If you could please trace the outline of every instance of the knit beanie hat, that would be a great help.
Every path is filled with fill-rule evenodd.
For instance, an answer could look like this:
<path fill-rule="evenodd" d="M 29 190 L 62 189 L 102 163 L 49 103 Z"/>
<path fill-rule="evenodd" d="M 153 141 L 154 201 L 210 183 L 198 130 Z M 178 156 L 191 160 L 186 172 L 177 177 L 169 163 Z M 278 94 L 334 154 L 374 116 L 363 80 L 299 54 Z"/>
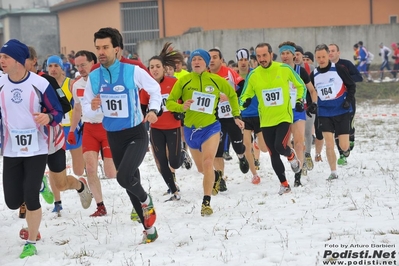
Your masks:
<path fill-rule="evenodd" d="M 8 42 L 3 45 L 0 51 L 0 53 L 2 53 L 6 54 L 11 57 L 24 66 L 25 64 L 26 59 L 28 59 L 30 55 L 28 47 L 26 45 L 15 39 L 10 39 Z"/>
<path fill-rule="evenodd" d="M 197 49 L 192 52 L 189 59 L 190 64 L 194 56 L 198 56 L 202 57 L 205 62 L 207 67 L 208 67 L 208 66 L 210 62 L 210 58 L 211 60 L 209 53 L 206 51 L 202 49 Z"/>
<path fill-rule="evenodd" d="M 305 58 L 309 58 L 313 63 L 314 61 L 314 57 L 313 53 L 309 52 L 311 51 L 306 51 L 308 52 L 305 52 L 303 57 Z"/>
<path fill-rule="evenodd" d="M 247 59 L 248 61 L 250 57 L 249 52 L 247 49 L 243 48 L 242 48 L 236 51 L 236 60 L 238 61 L 242 59 Z"/>
<path fill-rule="evenodd" d="M 61 67 L 63 66 L 63 62 L 61 58 L 62 57 L 60 57 L 56 55 L 54 55 L 50 56 L 47 60 L 47 66 L 49 66 L 51 64 L 57 64 Z"/>

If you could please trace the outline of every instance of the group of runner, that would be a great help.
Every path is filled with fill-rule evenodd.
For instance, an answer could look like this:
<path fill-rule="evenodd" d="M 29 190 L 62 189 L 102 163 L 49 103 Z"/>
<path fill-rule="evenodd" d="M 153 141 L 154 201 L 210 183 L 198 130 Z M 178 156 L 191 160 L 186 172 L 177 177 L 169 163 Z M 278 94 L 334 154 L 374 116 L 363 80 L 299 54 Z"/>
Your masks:
<path fill-rule="evenodd" d="M 103 28 L 94 34 L 95 54 L 84 49 L 75 54 L 75 64 L 80 76 L 73 81 L 63 75 L 61 58 L 55 54 L 47 59 L 49 76 L 33 71 L 38 62 L 34 49 L 16 40 L 10 40 L 0 49 L 0 63 L 5 74 L 0 79 L 0 104 L 2 121 L 3 165 L 4 194 L 7 206 L 13 210 L 25 205 L 28 228 L 23 235 L 27 240 L 20 258 L 35 255 L 41 217 L 40 192 L 47 202 L 54 202 L 54 212 L 60 214 L 62 207 L 60 191 L 73 189 L 78 192 L 83 208 L 89 208 L 93 197 L 98 207 L 91 217 L 107 215 L 97 171 L 99 154 L 103 158 L 105 175 L 116 180 L 126 191 L 133 205 L 131 218 L 142 223 L 144 230 L 143 244 L 153 242 L 159 237 L 155 226 L 156 214 L 152 198 L 141 186 L 139 168 L 150 144 L 157 167 L 167 186 L 168 201 L 179 201 L 181 197 L 175 171 L 180 167 L 191 168 L 190 153 L 198 172 L 203 175 L 203 192 L 201 216 L 212 215 L 211 196 L 227 190 L 226 173 L 223 157 L 225 149 L 223 139 L 228 135 L 239 162 L 239 169 L 244 175 L 251 170 L 253 184 L 260 184 L 258 149 L 269 153 L 273 170 L 281 183 L 277 194 L 282 195 L 291 191 L 281 154 L 286 157 L 294 173 L 294 187 L 302 186 L 301 177 L 314 168 L 311 153 L 313 125 L 317 137 L 315 160 L 319 162 L 323 138 L 331 172 L 327 180 L 338 179 L 337 166 L 347 159 L 354 144 L 353 122 L 355 107 L 355 80 L 360 74 L 350 62 L 337 58 L 338 45 L 318 45 L 315 50 L 316 68 L 303 61 L 304 53 L 301 47 L 290 41 L 280 43 L 278 52 L 283 62 L 274 62 L 270 43 L 259 43 L 254 51 L 259 66 L 254 69 L 249 68 L 250 52 L 243 47 L 236 51 L 237 72 L 223 64 L 223 53 L 215 47 L 209 50 L 195 49 L 187 59 L 193 72 L 185 72 L 180 66 L 184 60 L 183 55 L 167 42 L 159 54 L 151 58 L 147 69 L 140 61 L 123 58 L 123 38 L 117 29 Z M 73 175 L 67 175 L 65 149 L 71 151 Z M 335 138 L 341 157 L 337 160 L 334 149 Z M 51 190 L 44 175 L 47 163 Z M 149 136 L 145 123 L 150 125 Z"/>

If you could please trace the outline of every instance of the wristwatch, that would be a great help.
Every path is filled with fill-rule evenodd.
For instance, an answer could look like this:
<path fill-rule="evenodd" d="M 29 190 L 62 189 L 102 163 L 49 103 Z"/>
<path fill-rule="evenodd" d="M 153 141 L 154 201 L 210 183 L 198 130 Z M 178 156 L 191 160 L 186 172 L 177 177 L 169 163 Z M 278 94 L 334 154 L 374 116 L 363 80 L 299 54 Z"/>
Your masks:
<path fill-rule="evenodd" d="M 147 112 L 150 113 L 148 112 L 153 112 L 157 115 L 158 115 L 158 111 L 155 109 L 151 109 Z"/>
<path fill-rule="evenodd" d="M 240 119 L 241 120 L 242 119 L 240 115 L 238 116 L 234 116 L 234 119 Z"/>

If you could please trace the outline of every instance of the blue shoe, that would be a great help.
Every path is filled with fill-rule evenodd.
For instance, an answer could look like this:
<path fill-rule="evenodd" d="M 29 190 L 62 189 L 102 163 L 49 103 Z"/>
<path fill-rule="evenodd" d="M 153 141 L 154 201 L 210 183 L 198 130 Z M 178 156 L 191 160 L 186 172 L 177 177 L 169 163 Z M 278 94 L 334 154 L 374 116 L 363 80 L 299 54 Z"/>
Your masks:
<path fill-rule="evenodd" d="M 54 207 L 52 211 L 53 213 L 57 213 L 59 214 L 62 209 L 63 209 L 62 204 L 58 203 L 54 203 Z"/>

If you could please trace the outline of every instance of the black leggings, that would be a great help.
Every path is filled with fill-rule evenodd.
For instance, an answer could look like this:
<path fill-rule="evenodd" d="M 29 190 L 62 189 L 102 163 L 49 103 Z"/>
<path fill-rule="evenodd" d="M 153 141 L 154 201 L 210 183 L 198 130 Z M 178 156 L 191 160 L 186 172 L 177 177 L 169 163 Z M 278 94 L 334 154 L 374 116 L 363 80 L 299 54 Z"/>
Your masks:
<path fill-rule="evenodd" d="M 166 130 L 160 129 L 151 128 L 150 133 L 150 141 L 152 146 L 153 152 L 154 157 L 158 168 L 165 182 L 173 194 L 177 191 L 177 188 L 171 171 L 169 165 L 174 169 L 178 169 L 181 165 L 183 161 L 181 150 L 181 132 L 180 128 Z"/>
<path fill-rule="evenodd" d="M 225 119 L 220 119 L 219 121 L 221 125 L 221 133 L 223 134 L 227 134 L 230 139 L 233 149 L 234 150 L 236 154 L 244 154 L 245 150 L 245 147 L 243 143 L 243 134 L 241 130 L 235 123 L 234 118 L 223 118 Z M 225 144 L 222 140 L 223 138 L 221 137 L 221 141 L 219 142 L 219 146 L 217 151 L 216 158 L 219 158 L 223 156 L 224 148 Z"/>
<path fill-rule="evenodd" d="M 47 154 L 42 155 L 38 155 L 30 157 L 3 157 L 3 186 L 5 201 L 8 207 L 13 210 L 17 209 L 25 202 L 27 209 L 33 211 L 40 209 L 41 207 L 39 196 L 47 160 Z"/>
<path fill-rule="evenodd" d="M 349 140 L 352 142 L 356 141 L 355 140 L 355 133 L 354 120 L 356 113 L 356 100 L 354 99 L 352 103 L 352 113 L 350 113 L 350 125 Z M 345 152 L 340 148 L 338 136 L 335 137 L 335 142 L 340 155 L 341 155 Z M 352 147 L 350 150 L 354 149 L 353 148 L 353 146 L 351 146 Z"/>
<path fill-rule="evenodd" d="M 127 194 L 128 194 L 133 205 L 142 222 L 144 221 L 141 203 L 147 199 L 147 194 L 141 185 L 140 180 L 140 173 L 139 168 L 146 154 L 148 146 L 148 135 L 144 124 L 142 123 L 135 127 L 119 131 L 111 132 L 107 132 L 108 141 L 110 146 L 114 163 L 117 170 L 117 181 L 122 187 L 126 189 Z"/>
<path fill-rule="evenodd" d="M 272 166 L 281 183 L 285 182 L 286 180 L 285 172 L 285 168 L 280 156 L 281 155 L 288 157 L 291 153 L 291 148 L 287 144 L 291 134 L 290 129 L 290 123 L 284 122 L 276 126 L 270 127 L 265 127 L 261 128 L 264 139 L 269 151 L 269 153 L 271 160 Z"/>

